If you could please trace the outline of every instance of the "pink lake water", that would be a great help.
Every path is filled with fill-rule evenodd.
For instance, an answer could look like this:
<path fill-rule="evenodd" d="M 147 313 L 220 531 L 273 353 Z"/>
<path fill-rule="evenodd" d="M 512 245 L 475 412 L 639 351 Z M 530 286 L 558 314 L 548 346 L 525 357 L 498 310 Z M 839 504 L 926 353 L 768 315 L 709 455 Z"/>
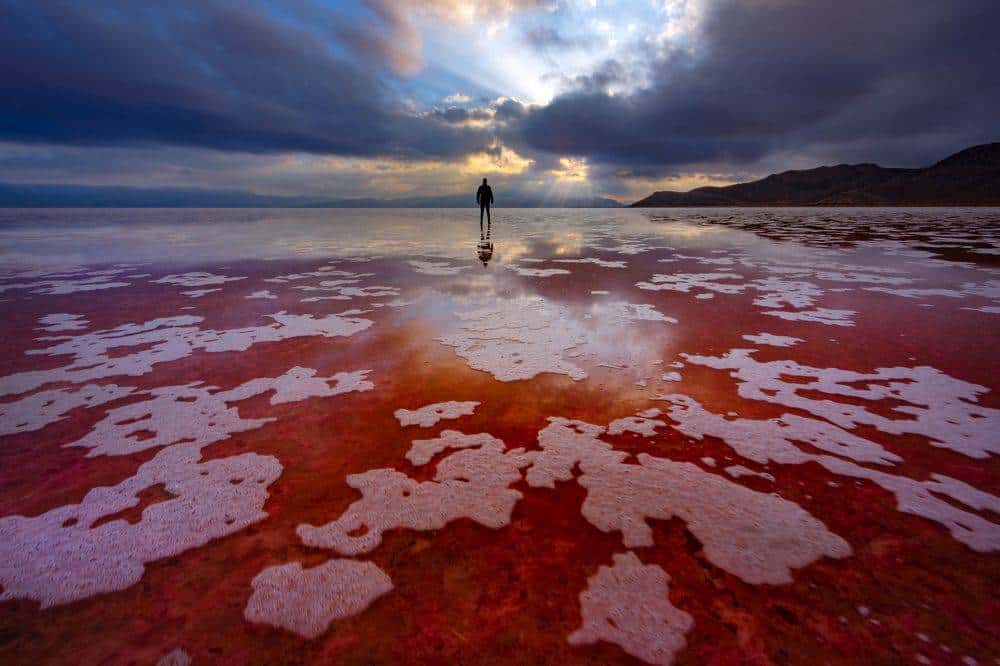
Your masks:
<path fill-rule="evenodd" d="M 474 210 L 0 210 L 0 663 L 262 663 L 995 663 L 1000 654 L 998 596 L 1000 533 L 1000 209 L 496 210 L 489 240 L 481 239 Z"/>

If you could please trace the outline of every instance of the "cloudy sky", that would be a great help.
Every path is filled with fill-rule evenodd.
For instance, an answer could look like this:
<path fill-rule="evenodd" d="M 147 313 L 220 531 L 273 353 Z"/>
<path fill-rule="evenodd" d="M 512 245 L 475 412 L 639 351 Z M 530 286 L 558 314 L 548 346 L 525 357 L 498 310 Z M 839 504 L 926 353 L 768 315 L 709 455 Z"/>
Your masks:
<path fill-rule="evenodd" d="M 268 194 L 351 197 L 404 197 L 473 192 L 478 179 L 488 175 L 502 192 L 608 196 L 628 201 L 658 189 L 686 189 L 826 163 L 872 161 L 889 166 L 923 166 L 971 144 L 1000 140 L 1000 15 L 996 0 L 478 0 L 245 1 L 173 0 L 169 2 L 0 0 L 0 182 L 236 189 Z"/>

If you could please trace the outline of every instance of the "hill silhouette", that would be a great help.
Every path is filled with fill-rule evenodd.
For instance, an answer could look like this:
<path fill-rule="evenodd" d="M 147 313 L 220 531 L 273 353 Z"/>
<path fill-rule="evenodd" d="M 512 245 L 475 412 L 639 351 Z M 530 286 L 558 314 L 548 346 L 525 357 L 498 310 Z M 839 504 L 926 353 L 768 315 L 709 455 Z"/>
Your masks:
<path fill-rule="evenodd" d="M 1000 205 L 1000 143 L 991 143 L 968 148 L 925 168 L 914 169 L 882 167 L 871 163 L 829 166 L 773 174 L 760 180 L 723 187 L 700 187 L 687 192 L 659 191 L 631 205 L 635 207 L 785 206 L 853 206 Z"/>

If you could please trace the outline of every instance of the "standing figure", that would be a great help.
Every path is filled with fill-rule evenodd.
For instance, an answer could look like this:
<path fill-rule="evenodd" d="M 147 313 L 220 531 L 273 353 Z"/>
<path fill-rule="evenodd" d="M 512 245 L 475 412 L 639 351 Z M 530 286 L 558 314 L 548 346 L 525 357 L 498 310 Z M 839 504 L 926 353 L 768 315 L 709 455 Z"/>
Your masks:
<path fill-rule="evenodd" d="M 483 238 L 483 213 L 485 212 L 487 220 L 487 230 L 491 225 L 490 208 L 494 200 L 492 189 L 487 183 L 487 178 L 484 177 L 481 185 L 478 189 L 476 195 L 476 200 L 480 207 L 480 222 L 481 238 Z"/>

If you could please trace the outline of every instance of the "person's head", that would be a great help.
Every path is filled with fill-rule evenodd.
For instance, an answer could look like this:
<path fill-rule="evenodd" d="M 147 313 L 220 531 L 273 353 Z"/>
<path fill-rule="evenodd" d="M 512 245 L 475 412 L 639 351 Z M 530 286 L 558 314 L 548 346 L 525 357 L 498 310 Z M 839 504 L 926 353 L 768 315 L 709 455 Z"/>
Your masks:
<path fill-rule="evenodd" d="M 484 177 L 482 182 L 483 182 L 484 185 L 488 184 L 487 183 L 487 179 L 488 178 Z"/>

